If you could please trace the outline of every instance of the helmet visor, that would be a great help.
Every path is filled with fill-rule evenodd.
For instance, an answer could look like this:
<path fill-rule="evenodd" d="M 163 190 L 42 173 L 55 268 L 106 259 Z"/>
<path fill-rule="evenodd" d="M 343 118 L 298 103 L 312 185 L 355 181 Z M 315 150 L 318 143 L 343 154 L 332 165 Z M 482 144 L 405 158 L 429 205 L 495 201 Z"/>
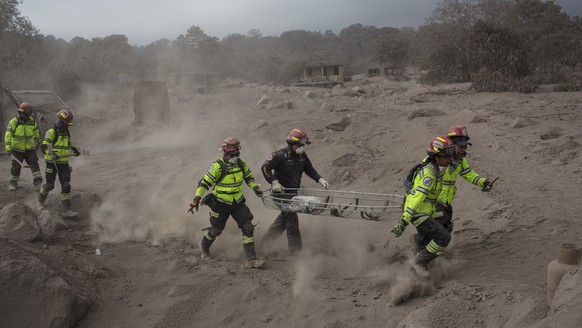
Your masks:
<path fill-rule="evenodd" d="M 456 147 L 454 146 L 448 146 L 444 148 L 443 148 L 442 152 L 441 152 L 437 155 L 442 156 L 449 157 L 454 155 L 456 150 Z"/>
<path fill-rule="evenodd" d="M 307 145 L 311 143 L 307 137 L 299 138 L 292 136 L 291 135 L 289 142 L 295 144 Z"/>

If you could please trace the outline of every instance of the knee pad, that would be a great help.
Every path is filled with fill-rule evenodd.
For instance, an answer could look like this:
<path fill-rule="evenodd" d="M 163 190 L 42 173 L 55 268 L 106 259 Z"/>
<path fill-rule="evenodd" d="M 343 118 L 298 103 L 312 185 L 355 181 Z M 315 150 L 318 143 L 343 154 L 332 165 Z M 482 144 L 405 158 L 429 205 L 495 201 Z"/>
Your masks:
<path fill-rule="evenodd" d="M 54 184 L 50 183 L 46 183 L 43 187 L 43 189 L 47 191 L 47 192 L 53 190 L 54 188 Z"/>
<path fill-rule="evenodd" d="M 208 235 L 213 239 L 219 236 L 222 232 L 222 230 L 220 230 L 214 227 L 210 227 L 208 230 Z"/>
<path fill-rule="evenodd" d="M 62 188 L 62 193 L 69 193 L 71 190 L 71 186 L 68 182 L 64 182 L 66 183 L 63 183 Z"/>
<path fill-rule="evenodd" d="M 242 232 L 245 236 L 252 237 L 253 237 L 254 230 L 254 226 L 251 221 L 245 221 L 242 226 L 241 228 Z"/>

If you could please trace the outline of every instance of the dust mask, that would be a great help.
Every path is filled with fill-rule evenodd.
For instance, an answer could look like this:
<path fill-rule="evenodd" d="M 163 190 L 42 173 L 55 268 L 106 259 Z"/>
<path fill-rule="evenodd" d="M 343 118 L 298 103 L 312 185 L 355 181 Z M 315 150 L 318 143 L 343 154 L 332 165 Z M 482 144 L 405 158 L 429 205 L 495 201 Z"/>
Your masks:
<path fill-rule="evenodd" d="M 228 159 L 228 162 L 231 164 L 237 164 L 238 162 L 239 156 L 235 156 L 233 157 Z"/>
<path fill-rule="evenodd" d="M 295 151 L 295 153 L 299 155 L 304 153 L 304 146 L 300 146 L 302 147 L 298 147 Z"/>

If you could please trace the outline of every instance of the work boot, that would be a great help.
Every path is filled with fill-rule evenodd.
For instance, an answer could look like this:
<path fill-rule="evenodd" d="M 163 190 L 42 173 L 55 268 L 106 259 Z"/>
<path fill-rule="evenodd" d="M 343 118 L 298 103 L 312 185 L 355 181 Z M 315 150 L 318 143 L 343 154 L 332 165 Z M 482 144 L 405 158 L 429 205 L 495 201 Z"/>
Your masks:
<path fill-rule="evenodd" d="M 417 233 L 413 234 L 409 237 L 410 246 L 413 253 L 413 255 L 415 255 L 420 251 L 419 234 Z"/>
<path fill-rule="evenodd" d="M 37 192 L 39 192 L 41 190 L 42 184 L 42 178 L 37 178 L 33 180 L 34 191 Z"/>
<path fill-rule="evenodd" d="M 430 278 L 430 274 L 427 268 L 423 265 L 416 263 L 417 262 L 413 259 L 412 258 L 409 262 L 410 265 L 415 271 L 418 276 L 424 279 L 426 279 Z"/>
<path fill-rule="evenodd" d="M 63 214 L 61 214 L 65 217 L 71 218 L 76 217 L 80 214 L 71 210 L 71 200 L 69 199 L 64 199 L 66 200 L 62 200 Z"/>
<path fill-rule="evenodd" d="M 213 242 L 213 239 L 212 241 L 207 239 L 204 235 L 203 237 L 200 244 L 200 255 L 201 259 L 206 260 L 212 259 L 212 258 L 209 253 L 209 249 Z"/>
<path fill-rule="evenodd" d="M 71 206 L 70 199 L 64 199 L 66 200 L 62 200 L 62 204 L 63 212 L 66 212 L 71 210 Z"/>
<path fill-rule="evenodd" d="M 254 242 L 252 243 L 243 244 L 243 246 L 245 253 L 246 261 L 244 267 L 247 268 L 258 268 L 262 267 L 265 263 L 266 262 L 262 259 L 257 259 L 256 253 L 255 250 Z"/>
<path fill-rule="evenodd" d="M 43 194 L 42 191 L 39 195 L 38 199 L 38 203 L 42 206 L 44 206 L 44 204 L 47 198 L 48 194 Z"/>

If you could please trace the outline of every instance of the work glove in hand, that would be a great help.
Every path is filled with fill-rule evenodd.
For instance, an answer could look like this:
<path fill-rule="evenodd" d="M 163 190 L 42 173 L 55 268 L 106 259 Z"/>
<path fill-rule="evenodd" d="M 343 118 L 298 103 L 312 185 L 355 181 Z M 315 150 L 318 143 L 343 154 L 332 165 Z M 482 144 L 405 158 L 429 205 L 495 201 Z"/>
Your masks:
<path fill-rule="evenodd" d="M 74 153 L 75 158 L 76 157 L 81 155 L 81 153 L 78 149 L 77 147 L 71 147 L 71 149 Z"/>
<path fill-rule="evenodd" d="M 282 186 L 279 182 L 278 180 L 273 180 L 272 183 L 271 190 L 276 193 L 281 193 L 283 191 L 283 187 Z"/>
<path fill-rule="evenodd" d="M 253 189 L 253 190 L 258 197 L 261 198 L 263 197 L 263 192 L 260 188 L 260 186 L 259 188 L 258 186 Z"/>
<path fill-rule="evenodd" d="M 322 185 L 325 189 L 328 189 L 329 187 L 329 183 L 325 180 L 322 178 L 321 177 L 318 181 L 318 183 Z"/>
<path fill-rule="evenodd" d="M 392 234 L 393 232 L 396 238 L 397 238 L 401 236 L 403 234 L 408 223 L 402 219 L 400 219 L 393 227 L 391 230 Z"/>
<path fill-rule="evenodd" d="M 195 196 L 191 204 L 190 205 L 190 209 L 187 211 L 189 212 L 193 214 L 195 214 L 194 213 L 193 209 L 195 208 L 198 213 L 198 211 L 200 202 L 201 198 L 202 197 L 196 196 Z"/>
<path fill-rule="evenodd" d="M 492 190 L 493 186 L 493 182 L 492 184 L 489 180 L 485 180 L 485 181 L 483 185 L 482 190 L 484 192 Z"/>

